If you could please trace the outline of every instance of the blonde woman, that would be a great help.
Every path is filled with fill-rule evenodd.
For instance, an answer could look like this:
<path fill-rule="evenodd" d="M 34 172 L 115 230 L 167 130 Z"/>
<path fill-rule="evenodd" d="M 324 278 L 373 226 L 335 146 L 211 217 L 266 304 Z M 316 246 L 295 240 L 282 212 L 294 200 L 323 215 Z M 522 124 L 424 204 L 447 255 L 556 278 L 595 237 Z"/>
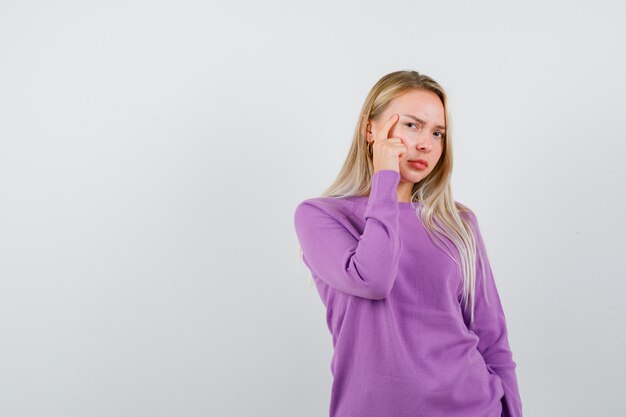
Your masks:
<path fill-rule="evenodd" d="M 444 89 L 432 78 L 414 71 L 397 71 L 384 76 L 373 86 L 364 103 L 348 156 L 336 180 L 321 196 L 302 201 L 295 210 L 294 222 L 303 260 L 308 268 L 327 311 L 327 324 L 332 336 L 334 352 L 331 364 L 333 378 L 329 417 L 522 417 L 522 405 L 515 371 L 516 367 L 508 341 L 505 317 L 475 213 L 453 198 L 450 185 L 452 166 L 452 142 L 450 121 Z"/>

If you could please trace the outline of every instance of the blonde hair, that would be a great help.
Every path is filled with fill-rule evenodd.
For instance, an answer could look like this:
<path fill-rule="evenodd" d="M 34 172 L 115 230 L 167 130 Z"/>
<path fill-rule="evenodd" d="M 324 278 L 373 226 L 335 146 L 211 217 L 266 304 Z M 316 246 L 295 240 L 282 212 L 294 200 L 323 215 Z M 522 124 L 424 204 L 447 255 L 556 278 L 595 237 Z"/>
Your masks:
<path fill-rule="evenodd" d="M 369 119 L 377 120 L 382 114 L 393 99 L 409 91 L 416 89 L 431 91 L 439 97 L 444 107 L 446 130 L 444 137 L 443 152 L 433 171 L 426 177 L 413 185 L 411 202 L 421 201 L 416 211 L 433 243 L 442 249 L 460 268 L 463 278 L 463 305 L 466 310 L 469 303 L 471 311 L 470 330 L 474 323 L 474 314 L 477 260 L 480 253 L 477 242 L 477 235 L 467 217 L 472 216 L 476 220 L 474 213 L 467 207 L 453 199 L 450 182 L 453 164 L 450 115 L 447 106 L 447 98 L 444 89 L 433 78 L 415 71 L 396 71 L 383 76 L 371 89 L 364 102 L 353 137 L 352 144 L 343 166 L 334 182 L 319 197 L 335 197 L 339 198 L 356 195 L 369 195 L 374 168 L 371 155 L 367 152 L 366 129 Z M 441 235 L 447 237 L 456 247 L 460 256 L 460 263 L 451 252 Z M 486 278 L 485 261 L 481 259 L 482 278 Z M 443 248 L 437 241 L 443 242 Z M 300 258 L 303 251 L 300 246 Z"/>

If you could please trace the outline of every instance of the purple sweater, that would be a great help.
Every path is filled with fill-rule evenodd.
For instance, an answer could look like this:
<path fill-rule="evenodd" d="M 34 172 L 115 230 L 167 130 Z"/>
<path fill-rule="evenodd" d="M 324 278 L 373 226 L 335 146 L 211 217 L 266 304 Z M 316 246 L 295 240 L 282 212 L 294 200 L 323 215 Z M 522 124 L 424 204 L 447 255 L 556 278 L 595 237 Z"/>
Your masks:
<path fill-rule="evenodd" d="M 475 215 L 471 215 L 470 220 L 477 231 L 478 247 L 486 260 L 486 277 L 477 269 L 475 321 L 473 331 L 469 329 L 469 310 L 462 310 L 461 299 L 463 282 L 460 270 L 452 259 L 431 241 L 415 210 L 420 203 L 398 202 L 397 195 L 400 174 L 393 170 L 382 170 L 373 175 L 370 196 L 351 196 L 339 198 L 321 197 L 304 200 L 297 206 L 294 216 L 295 229 L 303 252 L 303 260 L 311 272 L 319 294 L 326 308 L 326 322 L 331 333 L 334 352 L 330 366 L 333 377 L 329 417 L 522 417 L 522 405 L 515 372 L 516 367 L 508 341 L 505 317 Z M 458 253 L 450 240 L 443 239 L 457 257 Z M 485 301 L 483 287 L 486 283 L 489 305 Z"/>

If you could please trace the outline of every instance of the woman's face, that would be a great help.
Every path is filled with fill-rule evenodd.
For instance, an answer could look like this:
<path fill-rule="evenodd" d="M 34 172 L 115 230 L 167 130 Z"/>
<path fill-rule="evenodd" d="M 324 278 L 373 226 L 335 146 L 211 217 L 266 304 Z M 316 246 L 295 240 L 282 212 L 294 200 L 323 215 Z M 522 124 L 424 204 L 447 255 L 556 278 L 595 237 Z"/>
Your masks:
<path fill-rule="evenodd" d="M 376 127 L 380 126 L 382 121 L 386 121 L 392 114 L 397 113 L 400 117 L 389 132 L 389 137 L 398 137 L 407 148 L 405 156 L 399 162 L 400 174 L 404 181 L 415 183 L 426 177 L 435 167 L 443 151 L 445 130 L 445 114 L 443 105 L 439 97 L 431 91 L 415 89 L 405 93 L 392 101 L 377 121 L 369 120 Z M 422 160 L 426 162 L 427 166 L 411 163 L 417 160 Z"/>

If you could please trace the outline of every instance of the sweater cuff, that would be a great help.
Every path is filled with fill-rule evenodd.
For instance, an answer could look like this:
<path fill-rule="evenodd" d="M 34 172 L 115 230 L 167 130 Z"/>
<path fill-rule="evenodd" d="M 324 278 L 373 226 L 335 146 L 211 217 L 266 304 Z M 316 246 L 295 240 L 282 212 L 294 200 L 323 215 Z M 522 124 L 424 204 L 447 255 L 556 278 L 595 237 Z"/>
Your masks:
<path fill-rule="evenodd" d="M 377 201 L 398 204 L 397 189 L 400 178 L 400 173 L 394 170 L 386 169 L 378 171 L 372 176 L 371 183 L 371 187 L 369 199 L 371 201 Z"/>

